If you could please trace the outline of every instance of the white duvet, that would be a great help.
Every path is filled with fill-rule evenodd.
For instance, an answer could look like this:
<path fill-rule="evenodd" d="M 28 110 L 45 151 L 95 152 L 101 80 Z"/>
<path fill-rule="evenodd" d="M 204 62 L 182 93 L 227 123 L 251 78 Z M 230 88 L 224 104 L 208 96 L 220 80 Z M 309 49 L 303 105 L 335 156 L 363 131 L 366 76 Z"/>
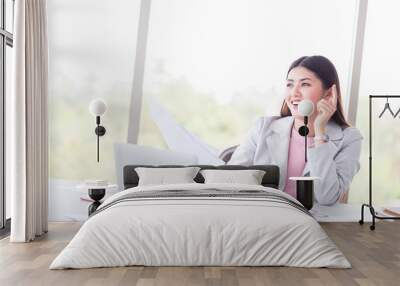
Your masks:
<path fill-rule="evenodd" d="M 134 265 L 157 266 L 192 266 L 196 265 L 233 266 L 282 266 L 350 268 L 350 264 L 313 217 L 288 204 L 254 198 L 207 198 L 187 197 L 185 198 L 155 198 L 120 202 L 106 208 L 88 219 L 72 240 L 50 265 L 50 269 L 105 267 Z M 260 186 L 223 184 L 180 184 L 174 185 L 136 187 L 116 194 L 106 200 L 99 209 L 131 192 L 175 190 L 202 190 L 206 188 L 215 188 L 219 190 L 261 190 L 275 193 L 298 202 L 279 190 Z"/>

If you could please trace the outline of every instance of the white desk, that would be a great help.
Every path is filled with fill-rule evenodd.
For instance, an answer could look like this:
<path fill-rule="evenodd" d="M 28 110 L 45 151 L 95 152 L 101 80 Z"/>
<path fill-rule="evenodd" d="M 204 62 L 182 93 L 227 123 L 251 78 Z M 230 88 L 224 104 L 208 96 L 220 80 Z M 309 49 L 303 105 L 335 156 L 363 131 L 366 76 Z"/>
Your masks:
<path fill-rule="evenodd" d="M 85 221 L 88 217 L 87 213 L 88 207 L 92 202 L 81 200 L 82 196 L 88 197 L 86 189 L 77 190 L 76 186 L 81 182 L 64 181 L 58 180 L 51 180 L 49 187 L 49 221 Z M 318 221 L 323 222 L 357 222 L 360 220 L 361 210 L 361 204 L 336 204 L 332 206 L 323 206 L 315 205 L 311 211 L 311 212 Z M 371 221 L 371 216 L 368 209 L 366 207 L 365 212 L 364 221 L 368 222 Z M 112 193 L 107 191 L 105 198 L 109 197 Z"/>
<path fill-rule="evenodd" d="M 327 206 L 315 205 L 310 211 L 316 219 L 320 222 L 358 222 L 361 217 L 361 204 L 342 204 L 338 203 L 332 206 Z M 368 209 L 364 209 L 364 222 L 372 222 L 372 217 Z"/>

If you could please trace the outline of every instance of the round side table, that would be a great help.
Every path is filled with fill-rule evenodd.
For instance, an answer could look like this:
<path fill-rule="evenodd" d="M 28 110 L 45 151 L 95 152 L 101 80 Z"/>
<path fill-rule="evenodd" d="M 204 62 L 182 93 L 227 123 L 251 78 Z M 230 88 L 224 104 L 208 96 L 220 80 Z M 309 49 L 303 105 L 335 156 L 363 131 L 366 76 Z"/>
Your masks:
<path fill-rule="evenodd" d="M 296 181 L 296 186 L 297 200 L 302 203 L 304 207 L 308 210 L 312 209 L 313 205 L 314 197 L 314 180 L 316 180 L 320 178 L 318 177 L 309 177 L 305 176 L 307 177 L 289 177 L 290 180 Z"/>
<path fill-rule="evenodd" d="M 97 188 L 93 187 L 89 187 L 91 188 L 88 188 L 88 194 L 90 198 L 94 200 L 94 202 L 88 206 L 88 213 L 89 217 L 93 212 L 95 212 L 100 205 L 100 200 L 105 196 L 106 190 L 104 187 Z"/>
<path fill-rule="evenodd" d="M 117 188 L 117 185 L 113 184 L 104 185 L 102 186 L 90 185 L 82 184 L 84 185 L 79 185 L 78 188 L 84 188 L 88 190 L 88 194 L 90 198 L 95 201 L 93 203 L 89 205 L 88 210 L 88 216 L 91 216 L 92 212 L 93 214 L 101 204 L 101 202 L 100 202 L 104 197 L 108 189 L 112 189 Z"/>

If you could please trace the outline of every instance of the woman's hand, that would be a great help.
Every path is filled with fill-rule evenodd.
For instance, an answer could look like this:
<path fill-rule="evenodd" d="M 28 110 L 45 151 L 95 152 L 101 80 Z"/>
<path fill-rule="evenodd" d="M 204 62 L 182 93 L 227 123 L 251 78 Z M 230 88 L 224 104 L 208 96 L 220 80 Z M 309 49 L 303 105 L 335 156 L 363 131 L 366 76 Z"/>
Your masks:
<path fill-rule="evenodd" d="M 326 97 L 321 99 L 317 104 L 317 111 L 318 113 L 314 121 L 314 125 L 315 135 L 321 135 L 325 133 L 325 129 L 326 125 L 330 119 L 337 109 L 337 94 L 336 85 L 332 85 L 331 89 L 330 87 L 330 92 Z"/>

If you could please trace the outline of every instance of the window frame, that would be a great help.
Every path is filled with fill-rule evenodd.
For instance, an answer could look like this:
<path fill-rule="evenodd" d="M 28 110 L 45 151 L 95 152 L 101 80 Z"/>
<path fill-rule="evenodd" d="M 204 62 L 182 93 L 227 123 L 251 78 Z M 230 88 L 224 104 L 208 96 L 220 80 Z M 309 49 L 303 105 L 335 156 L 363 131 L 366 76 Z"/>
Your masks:
<path fill-rule="evenodd" d="M 0 0 L 1 10 L 0 37 L 0 56 L 2 64 L 0 70 L 0 236 L 6 235 L 10 230 L 10 217 L 8 220 L 6 217 L 6 199 L 5 176 L 5 136 L 6 120 L 5 116 L 6 90 L 6 54 L 7 46 L 13 48 L 13 41 L 14 37 L 12 33 L 6 30 L 6 23 L 7 17 L 6 4 L 6 0 Z M 14 14 L 15 1 L 16 0 L 12 0 L 13 9 L 12 10 Z"/>

